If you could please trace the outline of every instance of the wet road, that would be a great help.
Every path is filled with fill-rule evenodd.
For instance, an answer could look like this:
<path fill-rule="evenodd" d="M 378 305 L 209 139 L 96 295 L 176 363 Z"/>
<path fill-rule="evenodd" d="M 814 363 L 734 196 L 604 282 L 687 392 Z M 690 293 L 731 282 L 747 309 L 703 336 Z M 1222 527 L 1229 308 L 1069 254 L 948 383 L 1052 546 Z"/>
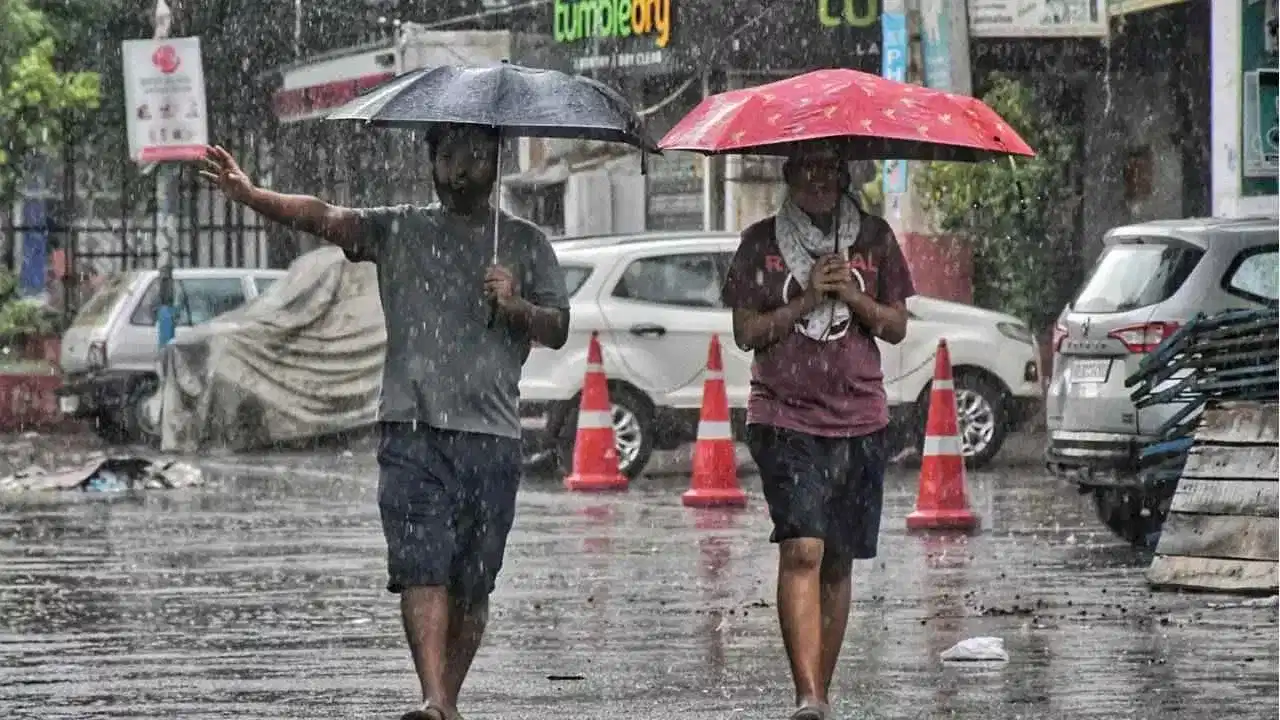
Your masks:
<path fill-rule="evenodd" d="M 393 599 L 383 592 L 383 549 L 364 455 L 282 472 L 229 471 L 208 488 L 131 498 L 68 497 L 0 501 L 0 718 L 397 718 L 416 690 Z M 840 718 L 1104 719 L 1276 718 L 1277 712 L 1277 610 L 1273 607 L 1211 608 L 1215 596 L 1150 593 L 1141 579 L 1146 559 L 1113 540 L 1094 520 L 1083 500 L 1027 463 L 970 475 L 970 490 L 986 527 L 967 543 L 907 535 L 902 523 L 914 500 L 915 471 L 900 468 L 889 481 L 879 560 L 860 566 L 854 612 L 838 683 Z M 555 479 L 527 480 L 488 639 L 462 700 L 468 719 L 617 718 L 784 718 L 789 695 L 785 660 L 776 637 L 773 596 L 774 559 L 757 478 L 746 479 L 752 506 L 742 513 L 696 512 L 680 506 L 683 477 L 642 478 L 622 497 L 566 494 Z M 936 656 L 958 640 L 979 635 L 1003 636 L 1012 661 L 999 667 L 942 666 Z"/>

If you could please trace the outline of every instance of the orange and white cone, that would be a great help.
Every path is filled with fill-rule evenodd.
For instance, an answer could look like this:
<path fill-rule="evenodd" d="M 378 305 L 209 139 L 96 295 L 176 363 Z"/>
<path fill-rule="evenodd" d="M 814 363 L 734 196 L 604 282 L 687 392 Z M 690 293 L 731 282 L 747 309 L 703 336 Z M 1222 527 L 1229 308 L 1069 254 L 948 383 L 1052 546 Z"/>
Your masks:
<path fill-rule="evenodd" d="M 907 516 L 906 523 L 909 530 L 938 529 L 971 530 L 979 526 L 979 517 L 970 510 L 967 493 L 965 468 L 958 426 L 958 418 L 950 357 L 946 342 L 943 338 L 938 345 L 935 363 L 935 373 L 931 388 L 921 466 L 918 496 L 915 511 Z"/>
<path fill-rule="evenodd" d="M 740 507 L 747 505 L 746 496 L 738 482 L 735 448 L 732 434 L 727 394 L 724 381 L 721 347 L 717 334 L 713 336 L 710 344 L 699 425 L 693 458 L 691 488 L 682 495 L 683 505 L 694 507 L 731 506 Z"/>
<path fill-rule="evenodd" d="M 619 472 L 619 461 L 612 421 L 612 410 L 598 337 L 594 332 L 590 339 L 585 376 L 578 415 L 573 457 L 573 471 L 564 481 L 566 488 L 576 491 L 602 491 L 625 490 L 629 484 L 627 477 Z"/>

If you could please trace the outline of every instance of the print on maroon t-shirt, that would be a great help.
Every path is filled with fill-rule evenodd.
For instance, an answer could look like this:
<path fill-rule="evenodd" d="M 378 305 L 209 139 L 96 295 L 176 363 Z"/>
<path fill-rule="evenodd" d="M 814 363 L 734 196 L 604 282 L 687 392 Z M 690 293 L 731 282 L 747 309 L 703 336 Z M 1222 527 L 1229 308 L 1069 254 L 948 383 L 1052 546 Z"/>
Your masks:
<path fill-rule="evenodd" d="M 755 353 L 748 407 L 748 423 L 769 425 L 827 437 L 858 437 L 880 430 L 888 424 L 888 412 L 878 345 L 870 332 L 855 318 L 834 328 L 825 343 L 793 331 L 775 345 Z M 774 310 L 803 293 L 803 286 L 792 276 L 778 248 L 772 216 L 745 229 L 725 282 L 723 297 L 726 306 L 765 312 Z M 864 213 L 858 237 L 847 251 L 853 276 L 862 290 L 884 305 L 904 301 L 915 292 L 905 259 L 889 225 L 882 219 Z"/>

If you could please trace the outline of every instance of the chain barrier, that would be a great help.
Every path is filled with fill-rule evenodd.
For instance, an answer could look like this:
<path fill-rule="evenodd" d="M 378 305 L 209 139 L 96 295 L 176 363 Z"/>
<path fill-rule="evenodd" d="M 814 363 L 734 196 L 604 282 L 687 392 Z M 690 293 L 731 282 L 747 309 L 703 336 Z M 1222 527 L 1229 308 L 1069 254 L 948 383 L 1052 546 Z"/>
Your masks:
<path fill-rule="evenodd" d="M 884 384 L 888 385 L 902 380 L 912 375 L 931 364 L 936 360 L 937 354 L 936 349 L 923 361 L 908 371 L 893 378 L 884 380 Z"/>
<path fill-rule="evenodd" d="M 627 361 L 624 353 L 602 343 L 603 354 L 608 358 L 616 359 L 618 365 L 622 366 L 629 375 L 628 382 L 642 391 L 652 396 L 667 395 L 691 386 L 704 376 L 707 368 L 701 367 L 688 379 L 667 389 L 659 390 L 642 386 L 635 380 L 641 377 Z M 925 359 L 907 371 L 892 378 L 887 378 L 882 381 L 886 386 L 911 376 L 935 362 L 937 355 L 936 349 L 928 355 Z"/>

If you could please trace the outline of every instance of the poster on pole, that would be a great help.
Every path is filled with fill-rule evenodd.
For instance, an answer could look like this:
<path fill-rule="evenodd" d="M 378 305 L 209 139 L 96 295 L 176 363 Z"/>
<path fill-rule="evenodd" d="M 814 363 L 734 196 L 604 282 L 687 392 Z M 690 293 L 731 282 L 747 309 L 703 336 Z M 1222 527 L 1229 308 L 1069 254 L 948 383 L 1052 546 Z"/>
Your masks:
<path fill-rule="evenodd" d="M 123 42 L 123 61 L 128 138 L 131 158 L 140 163 L 195 160 L 202 157 L 208 140 L 207 108 L 199 37 L 127 40 Z"/>

